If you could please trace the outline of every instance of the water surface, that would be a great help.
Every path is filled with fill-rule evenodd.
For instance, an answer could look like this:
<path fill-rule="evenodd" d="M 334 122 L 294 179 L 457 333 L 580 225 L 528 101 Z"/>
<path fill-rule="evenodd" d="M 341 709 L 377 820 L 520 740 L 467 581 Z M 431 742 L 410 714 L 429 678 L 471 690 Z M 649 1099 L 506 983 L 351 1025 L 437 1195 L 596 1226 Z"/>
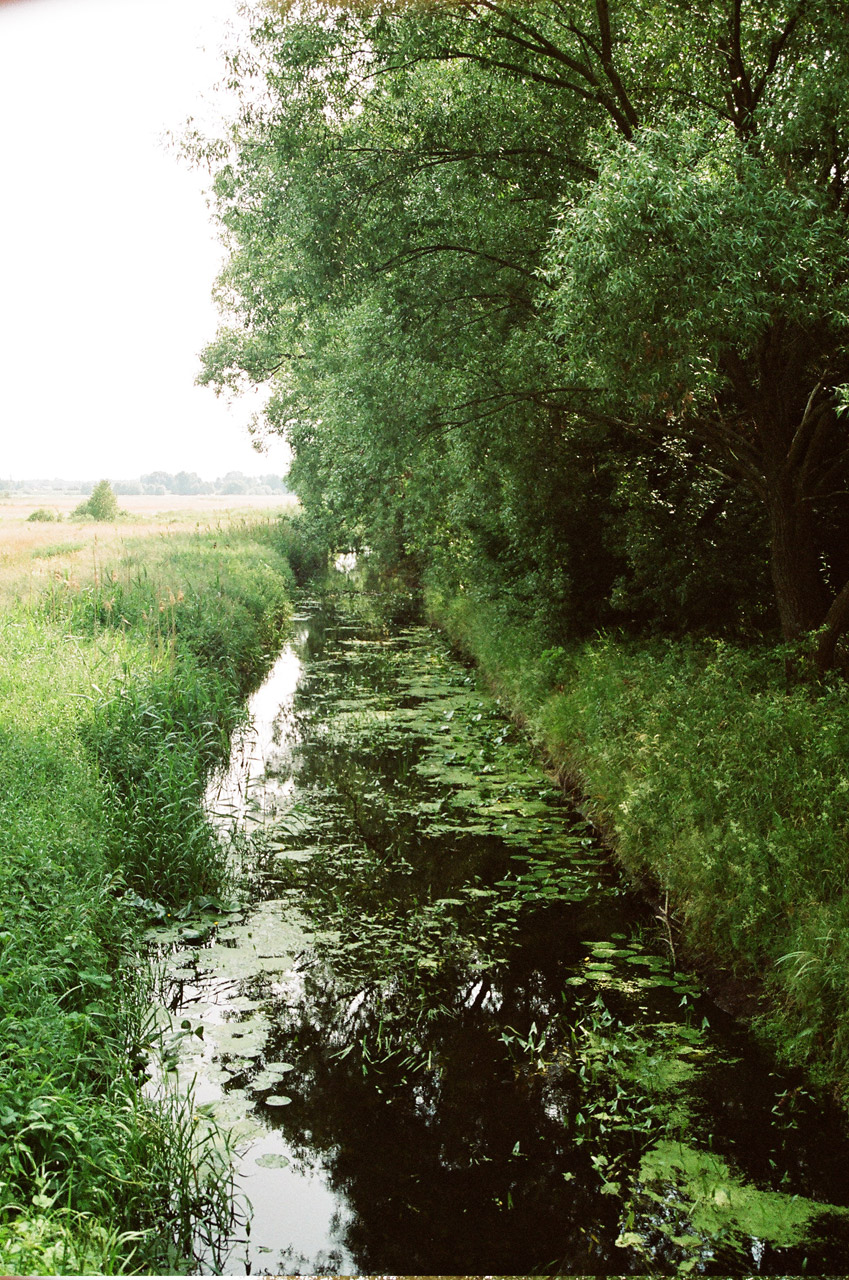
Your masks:
<path fill-rule="evenodd" d="M 195 1078 L 195 1100 L 238 1138 L 240 1187 L 252 1206 L 252 1220 L 223 1249 L 225 1273 L 583 1274 L 780 1274 L 839 1270 L 849 1253 L 846 1135 L 841 1117 L 775 1064 L 687 975 L 676 973 L 652 915 L 622 880 L 596 839 L 534 760 L 529 746 L 436 635 L 424 627 L 380 617 L 365 598 L 345 595 L 306 603 L 288 645 L 251 705 L 255 728 L 235 742 L 230 771 L 210 788 L 209 805 L 221 824 L 252 834 L 240 906 L 158 935 L 170 974 L 169 1006 L 183 1081 Z"/>

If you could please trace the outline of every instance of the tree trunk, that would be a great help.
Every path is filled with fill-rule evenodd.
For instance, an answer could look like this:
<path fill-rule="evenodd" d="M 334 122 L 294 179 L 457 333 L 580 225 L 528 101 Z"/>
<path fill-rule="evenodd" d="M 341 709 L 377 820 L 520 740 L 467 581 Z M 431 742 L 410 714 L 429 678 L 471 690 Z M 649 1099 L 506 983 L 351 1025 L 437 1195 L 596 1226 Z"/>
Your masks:
<path fill-rule="evenodd" d="M 835 664 L 836 651 L 838 642 L 849 626 L 849 582 L 847 582 L 836 597 L 828 611 L 818 641 L 815 656 L 816 669 L 819 676 L 824 676 Z"/>
<path fill-rule="evenodd" d="M 771 571 L 783 635 L 786 640 L 795 640 L 822 625 L 827 613 L 829 602 L 823 580 L 811 516 L 806 504 L 798 501 L 789 477 L 781 476 L 769 487 L 768 502 L 771 536 Z"/>

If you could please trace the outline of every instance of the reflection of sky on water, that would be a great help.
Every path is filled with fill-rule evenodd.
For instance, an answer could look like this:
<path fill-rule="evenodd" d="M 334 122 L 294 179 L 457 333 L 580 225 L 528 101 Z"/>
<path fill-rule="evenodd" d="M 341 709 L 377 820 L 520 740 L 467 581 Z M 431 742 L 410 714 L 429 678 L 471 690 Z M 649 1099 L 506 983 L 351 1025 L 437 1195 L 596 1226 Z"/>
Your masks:
<path fill-rule="evenodd" d="M 328 1187 L 321 1169 L 296 1167 L 294 1154 L 283 1138 L 280 1130 L 270 1130 L 254 1142 L 241 1163 L 240 1187 L 252 1205 L 251 1242 L 234 1249 L 224 1274 L 239 1274 L 252 1264 L 252 1270 L 286 1274 L 350 1274 L 355 1270 L 351 1257 L 342 1242 L 348 1223 L 338 1196 Z M 290 1160 L 289 1167 L 263 1167 L 263 1161 L 273 1162 L 279 1157 Z M 287 1248 L 271 1246 L 262 1242 L 297 1241 Z"/>
<path fill-rule="evenodd" d="M 310 939 L 285 903 L 267 900 L 254 908 L 240 925 L 222 919 L 215 943 L 172 954 L 168 966 L 171 981 L 170 1012 L 160 1010 L 160 1021 L 180 1052 L 176 1080 L 183 1091 L 191 1089 L 195 1106 L 206 1108 L 238 1138 L 237 1191 L 251 1206 L 251 1230 L 235 1242 L 223 1262 L 202 1249 L 202 1266 L 226 1274 L 350 1272 L 356 1269 L 342 1241 L 349 1222 L 343 1203 L 329 1187 L 321 1164 L 307 1167 L 274 1124 L 275 1111 L 259 1103 L 249 1087 L 266 1048 L 270 1029 L 268 1005 L 297 1003 L 303 985 L 297 959 Z M 247 726 L 234 736 L 228 769 L 211 780 L 206 793 L 206 809 L 225 830 L 251 829 L 271 819 L 294 789 L 291 758 L 299 740 L 292 704 L 303 670 L 302 656 L 309 629 L 296 619 L 292 641 L 284 647 L 263 683 L 249 699 Z M 253 949 L 260 964 L 258 972 L 244 973 L 238 960 Z M 162 1077 L 158 1071 L 154 1091 L 161 1087 Z"/>
<path fill-rule="evenodd" d="M 291 756 L 297 737 L 292 711 L 292 702 L 303 668 L 300 654 L 308 634 L 306 626 L 296 628 L 292 642 L 284 647 L 264 682 L 251 697 L 248 704 L 248 724 L 234 737 L 228 770 L 212 779 L 207 789 L 206 807 L 214 817 L 227 825 L 259 824 L 273 815 L 293 789 L 291 774 Z"/>

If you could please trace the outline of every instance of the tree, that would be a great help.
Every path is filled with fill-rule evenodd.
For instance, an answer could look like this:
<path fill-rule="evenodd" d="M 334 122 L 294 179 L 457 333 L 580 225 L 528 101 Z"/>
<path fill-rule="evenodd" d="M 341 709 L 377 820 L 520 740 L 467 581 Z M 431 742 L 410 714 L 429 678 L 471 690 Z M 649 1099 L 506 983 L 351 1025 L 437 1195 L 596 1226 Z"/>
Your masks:
<path fill-rule="evenodd" d="M 189 473 L 185 471 L 181 471 L 172 477 L 172 481 L 173 492 L 183 495 L 199 494 L 202 490 L 203 482 L 198 474 L 194 472 Z"/>
<path fill-rule="evenodd" d="M 216 491 L 226 495 L 244 494 L 249 492 L 250 488 L 250 483 L 247 477 L 243 473 L 236 471 L 229 471 L 222 477 L 217 480 L 215 485 Z"/>
<path fill-rule="evenodd" d="M 118 515 L 117 499 L 108 481 L 104 479 L 95 485 L 89 498 L 83 503 L 79 504 L 72 514 L 74 518 L 82 518 L 89 517 L 97 521 L 111 521 L 116 519 Z"/>
<path fill-rule="evenodd" d="M 613 420 L 647 439 L 677 443 L 696 466 L 698 457 L 761 500 L 768 516 L 772 581 L 784 635 L 791 640 L 825 625 L 818 652 L 820 666 L 829 666 L 849 609 L 846 552 L 833 538 L 849 533 L 846 515 L 847 438 L 838 414 L 838 387 L 849 378 L 849 263 L 844 205 L 803 170 L 788 180 L 787 161 L 729 127 L 685 117 L 642 130 L 636 141 L 606 146 L 593 187 L 563 209 L 549 259 L 556 333 L 562 346 L 576 414 Z"/>
<path fill-rule="evenodd" d="M 477 0 L 393 9 L 375 1 L 348 8 L 267 4 L 254 13 L 252 58 L 240 50 L 230 69 L 246 90 L 229 138 L 197 148 L 217 166 L 214 196 L 231 254 L 217 291 L 228 322 L 205 354 L 203 379 L 219 387 L 270 380 L 268 427 L 286 432 L 295 450 L 293 481 L 304 502 L 344 539 L 365 541 L 425 566 L 452 561 L 455 576 L 504 573 L 514 596 L 549 588 L 559 600 L 589 600 L 597 623 L 628 597 L 635 556 L 616 513 L 624 499 L 645 527 L 663 507 L 639 478 L 676 467 L 665 520 L 694 582 L 701 562 L 728 563 L 728 592 L 752 590 L 758 574 L 740 572 L 742 556 L 770 558 L 775 601 L 788 640 L 820 628 L 819 664 L 828 667 L 849 617 L 846 496 L 849 460 L 839 390 L 848 381 L 846 187 L 849 176 L 849 28 L 832 0 L 631 0 L 627 3 Z M 731 534 L 755 499 L 766 516 L 743 543 Z M 578 522 L 556 505 L 563 492 L 587 508 Z"/>

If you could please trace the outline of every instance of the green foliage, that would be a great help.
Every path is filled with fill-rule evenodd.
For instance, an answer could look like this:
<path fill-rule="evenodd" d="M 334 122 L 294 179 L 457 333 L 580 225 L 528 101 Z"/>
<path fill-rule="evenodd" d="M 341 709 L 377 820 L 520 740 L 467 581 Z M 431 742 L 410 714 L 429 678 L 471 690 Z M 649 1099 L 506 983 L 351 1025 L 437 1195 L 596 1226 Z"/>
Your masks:
<path fill-rule="evenodd" d="M 296 584 L 302 586 L 312 580 L 321 578 L 327 568 L 332 548 L 310 517 L 300 516 L 296 519 L 283 516 L 267 525 L 255 527 L 254 534 L 257 538 L 266 539 L 278 554 L 283 556 L 290 569 Z"/>
<path fill-rule="evenodd" d="M 559 769 L 585 794 L 589 811 L 610 833 L 628 870 L 667 891 L 690 945 L 745 979 L 763 978 L 771 1003 L 765 1022 L 790 1060 L 811 1064 L 844 1088 L 849 1077 L 849 1014 L 844 977 L 849 945 L 847 834 L 849 830 L 849 784 L 845 775 L 849 736 L 844 690 L 837 684 L 813 699 L 803 687 L 786 688 L 784 649 L 745 650 L 724 643 L 628 643 L 610 638 L 544 652 L 538 636 L 507 627 L 502 616 L 462 598 L 447 601 L 432 597 L 431 606 L 452 636 L 476 656 L 516 713 L 527 719 Z"/>
<path fill-rule="evenodd" d="M 834 409 L 849 374 L 849 264 L 844 237 L 849 49 L 841 8 L 835 4 L 604 5 L 540 1 L 503 6 L 474 0 L 463 7 L 362 4 L 328 14 L 323 4 L 286 5 L 254 14 L 250 43 L 232 57 L 232 83 L 242 97 L 226 137 L 186 144 L 215 168 L 215 204 L 231 253 L 218 287 L 225 324 L 205 354 L 202 380 L 221 388 L 269 381 L 268 428 L 286 434 L 296 452 L 292 478 L 313 521 L 338 547 L 365 546 L 404 582 L 427 576 L 449 590 L 476 588 L 557 639 L 614 623 L 669 631 L 708 627 L 746 632 L 775 625 L 774 605 L 788 639 L 819 626 L 847 576 L 844 433 Z M 255 110 L 256 82 L 264 85 L 263 112 Z"/>
<path fill-rule="evenodd" d="M 84 502 L 78 505 L 71 514 L 71 519 L 81 519 L 90 518 L 97 521 L 114 521 L 119 513 L 117 499 L 108 481 L 103 480 L 96 484 L 89 498 Z"/>
<path fill-rule="evenodd" d="M 778 317 L 789 328 L 825 321 L 838 332 L 849 326 L 849 264 L 841 216 L 819 186 L 800 175 L 788 186 L 786 172 L 774 157 L 757 153 L 728 127 L 679 114 L 655 128 L 642 128 L 636 141 L 606 140 L 596 150 L 597 175 L 579 198 L 565 201 L 551 245 L 548 270 L 553 286 L 554 333 L 563 344 L 572 380 L 605 396 L 612 411 L 631 410 L 664 414 L 684 435 L 727 385 L 729 348 L 741 362 L 751 357 Z"/>
<path fill-rule="evenodd" d="M 267 524 L 256 534 L 245 525 L 212 533 L 137 542 L 114 568 L 98 567 L 92 584 L 54 583 L 41 599 L 0 617 L 4 662 L 0 675 L 0 821 L 5 835 L 0 877 L 0 972 L 3 1061 L 0 1071 L 0 1265 L 11 1272 L 108 1273 L 131 1268 L 170 1275 L 185 1268 L 198 1241 L 229 1225 L 234 1204 L 226 1160 L 213 1129 L 198 1130 L 189 1100 L 164 1092 L 155 1102 L 140 1093 L 153 1031 L 147 1023 L 151 976 L 142 960 L 136 908 L 150 898 L 175 910 L 221 889 L 228 879 L 225 851 L 206 820 L 201 801 L 208 772 L 226 758 L 230 732 L 241 718 L 243 693 L 262 676 L 289 609 L 286 588 L 292 577 Z"/>
<path fill-rule="evenodd" d="M 535 401 L 534 380 L 551 381 L 548 353 L 532 312 L 533 271 L 549 232 L 546 204 L 558 192 L 560 154 L 571 125 L 552 92 L 522 106 L 514 83 L 494 77 L 474 62 L 447 64 L 425 55 L 406 76 L 375 79 L 375 92 L 361 100 L 343 67 L 369 46 L 377 69 L 400 43 L 411 52 L 442 37 L 425 15 L 379 16 L 365 11 L 340 15 L 328 28 L 321 14 L 304 11 L 302 22 L 256 26 L 256 58 L 281 108 L 250 143 L 215 179 L 220 213 L 235 249 L 220 288 L 231 321 L 207 353 L 204 379 L 219 385 L 263 378 L 285 349 L 268 416 L 296 445 L 295 481 L 313 519 L 339 547 L 366 545 L 403 579 L 414 580 L 428 563 L 442 575 L 475 572 L 506 577 L 506 589 L 528 601 L 545 586 L 541 607 L 558 621 L 569 604 L 586 617 L 591 574 L 573 591 L 568 565 L 554 575 L 553 561 L 582 566 L 580 546 L 564 557 L 564 530 L 579 530 L 579 510 L 590 510 L 594 494 L 581 488 L 593 465 L 585 453 L 579 477 L 568 474 L 575 450 L 546 406 Z M 600 556 L 593 600 L 603 599 L 612 577 L 609 554 Z M 522 202 L 508 196 L 514 176 L 534 195 Z M 444 28 L 456 36 L 457 21 L 449 14 Z M 456 247 L 431 253 L 430 241 Z M 287 199 L 279 199 L 284 173 Z"/>
<path fill-rule="evenodd" d="M 27 518 L 28 522 L 53 522 L 61 519 L 60 515 L 54 511 L 44 507 L 40 507 L 33 511 Z"/>

